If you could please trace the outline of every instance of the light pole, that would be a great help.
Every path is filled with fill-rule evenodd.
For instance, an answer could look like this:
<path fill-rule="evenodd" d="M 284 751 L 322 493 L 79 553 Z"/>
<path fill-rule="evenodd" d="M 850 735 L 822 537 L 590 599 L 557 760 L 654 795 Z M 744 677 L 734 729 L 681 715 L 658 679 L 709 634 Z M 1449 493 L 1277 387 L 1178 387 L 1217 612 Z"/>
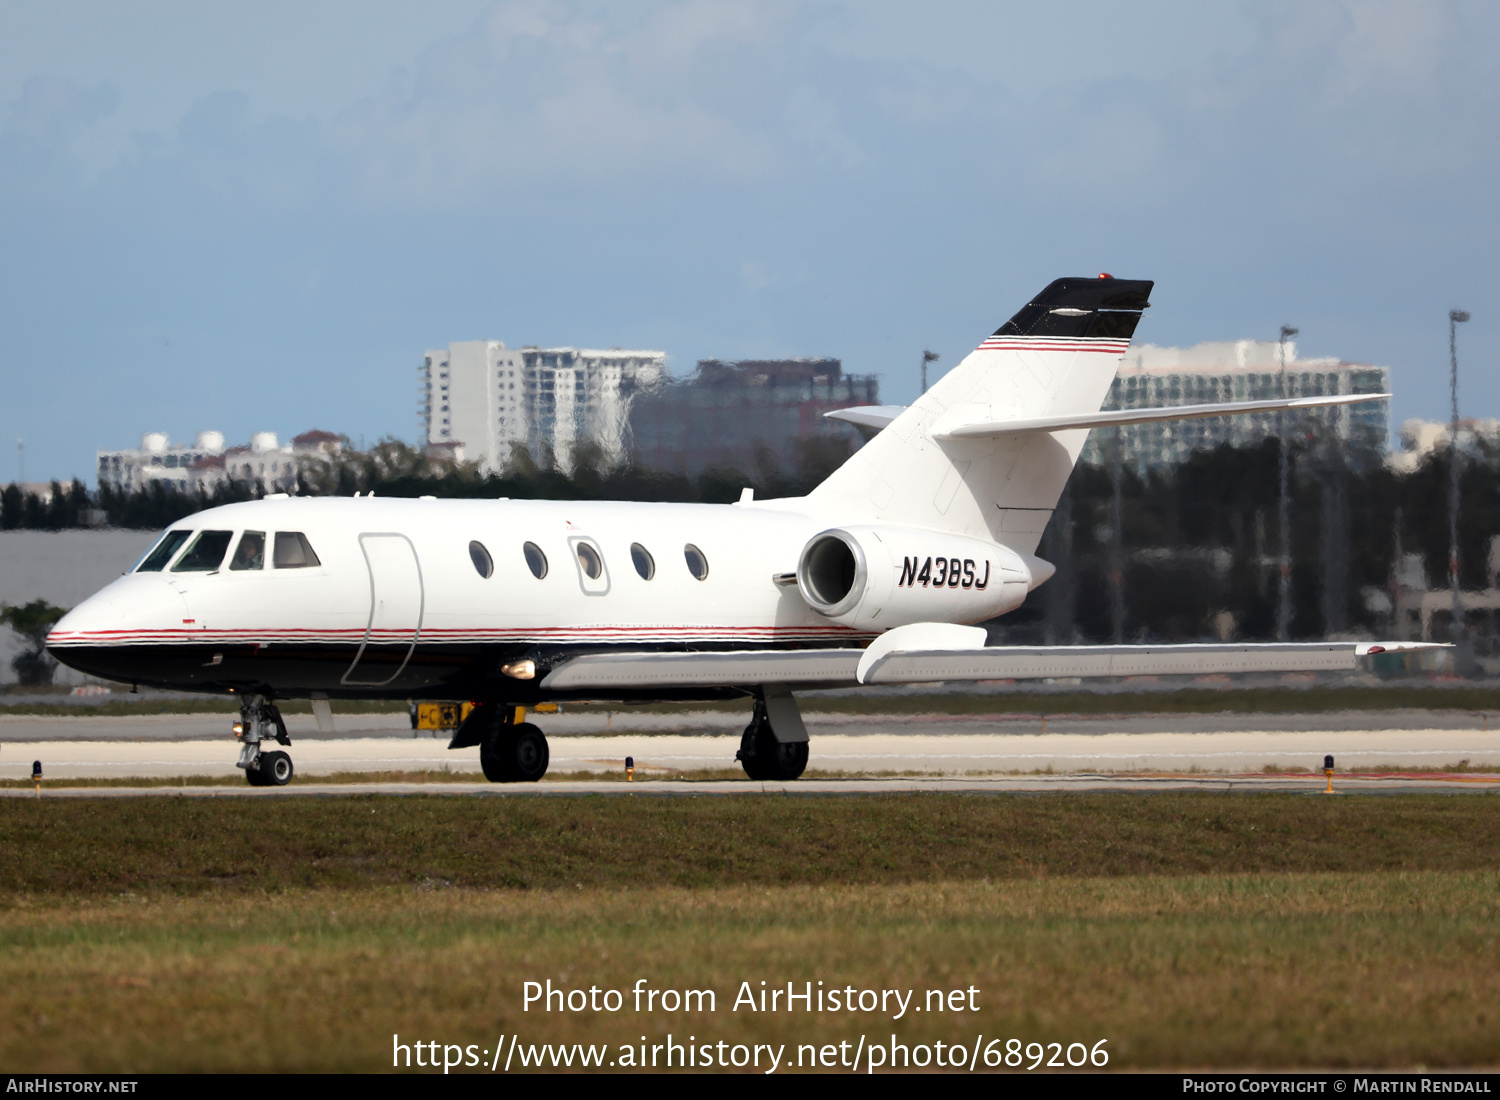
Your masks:
<path fill-rule="evenodd" d="M 938 354 L 928 350 L 924 350 L 922 358 L 921 371 L 921 383 L 922 393 L 926 393 L 928 389 L 928 364 L 937 361 L 939 358 Z"/>
<path fill-rule="evenodd" d="M 1289 496 L 1289 452 L 1286 428 L 1285 410 L 1277 413 L 1277 432 L 1279 440 L 1278 495 L 1279 555 L 1278 605 L 1276 623 L 1277 640 L 1288 641 L 1291 615 L 1291 595 L 1290 591 L 1291 571 Z M 1284 325 L 1280 327 L 1279 352 L 1278 397 L 1286 399 L 1286 341 L 1300 332 L 1298 328 Z"/>
<path fill-rule="evenodd" d="M 1125 623 L 1125 605 L 1123 589 L 1123 507 L 1122 495 L 1123 457 L 1122 427 L 1115 426 L 1109 451 L 1112 495 L 1111 504 L 1110 541 L 1108 555 L 1108 576 L 1110 596 L 1111 634 L 1114 644 L 1123 644 Z"/>
<path fill-rule="evenodd" d="M 1448 568 L 1452 602 L 1451 608 L 1453 640 L 1458 643 L 1463 636 L 1463 618 L 1459 569 L 1460 565 L 1458 534 L 1458 524 L 1460 489 L 1460 459 L 1458 447 L 1459 416 L 1458 403 L 1458 368 L 1456 354 L 1456 325 L 1470 320 L 1469 312 L 1454 309 L 1449 312 L 1450 332 L 1450 384 L 1451 406 L 1450 439 L 1450 484 L 1449 501 L 1450 555 Z M 1456 654 L 1462 662 L 1466 654 Z"/>

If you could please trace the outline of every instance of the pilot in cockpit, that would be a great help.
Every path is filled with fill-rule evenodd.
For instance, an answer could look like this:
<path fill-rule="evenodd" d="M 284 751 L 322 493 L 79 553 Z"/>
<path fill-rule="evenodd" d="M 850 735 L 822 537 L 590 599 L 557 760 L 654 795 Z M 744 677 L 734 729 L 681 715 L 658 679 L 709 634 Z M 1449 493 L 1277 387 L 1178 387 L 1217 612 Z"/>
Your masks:
<path fill-rule="evenodd" d="M 264 568 L 264 557 L 265 537 L 264 532 L 246 531 L 241 539 L 230 564 L 230 570 L 259 570 Z"/>

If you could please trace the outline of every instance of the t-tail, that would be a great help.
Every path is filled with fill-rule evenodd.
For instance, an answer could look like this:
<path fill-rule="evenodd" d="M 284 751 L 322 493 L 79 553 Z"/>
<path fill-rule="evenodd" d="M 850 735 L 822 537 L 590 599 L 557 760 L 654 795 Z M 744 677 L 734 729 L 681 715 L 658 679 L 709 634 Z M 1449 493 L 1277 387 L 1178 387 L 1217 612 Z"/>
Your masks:
<path fill-rule="evenodd" d="M 1101 277 L 1056 279 L 911 406 L 840 410 L 830 415 L 880 432 L 808 497 L 822 510 L 988 540 L 1032 556 L 1092 428 L 1118 425 L 1332 405 L 1385 398 L 1389 394 L 1363 394 L 1110 411 L 1100 410 L 1150 296 L 1154 282 Z"/>
<path fill-rule="evenodd" d="M 1148 308 L 1153 282 L 1102 277 L 1056 279 L 811 493 L 811 499 L 831 511 L 850 511 L 880 521 L 936 529 L 999 542 L 1025 554 L 1033 553 L 1088 436 L 1088 427 L 963 434 L 974 425 L 1001 425 L 1098 413 L 1144 309 Z"/>

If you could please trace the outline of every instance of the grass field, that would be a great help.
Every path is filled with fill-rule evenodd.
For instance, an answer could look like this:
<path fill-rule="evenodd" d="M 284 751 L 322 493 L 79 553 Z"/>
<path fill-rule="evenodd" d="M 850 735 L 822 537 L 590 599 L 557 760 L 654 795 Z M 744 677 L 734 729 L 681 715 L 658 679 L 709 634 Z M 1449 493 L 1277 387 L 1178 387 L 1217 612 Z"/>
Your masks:
<path fill-rule="evenodd" d="M 0 801 L 0 1062 L 9 1070 L 382 1069 L 390 1065 L 392 1037 L 492 1048 L 497 1035 L 519 1033 L 523 1042 L 661 1043 L 667 1033 L 737 1043 L 889 1042 L 1108 1041 L 1112 1067 L 1490 1066 L 1500 1060 L 1500 798 L 1409 795 L 1336 800 L 1284 795 L 1155 795 L 465 799 L 353 797 L 337 799 Z M 925 990 L 978 988 L 978 1012 L 765 1015 L 730 1009 L 739 983 L 764 981 Z M 565 987 L 715 989 L 715 1012 L 522 1012 L 521 982 L 550 980 Z"/>

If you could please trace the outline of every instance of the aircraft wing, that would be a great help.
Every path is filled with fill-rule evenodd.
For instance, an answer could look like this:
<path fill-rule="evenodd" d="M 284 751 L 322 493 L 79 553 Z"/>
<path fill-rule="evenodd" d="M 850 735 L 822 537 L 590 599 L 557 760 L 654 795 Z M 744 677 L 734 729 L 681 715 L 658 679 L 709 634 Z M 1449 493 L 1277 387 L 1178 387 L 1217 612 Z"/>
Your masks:
<path fill-rule="evenodd" d="M 1357 668 L 1357 658 L 1372 649 L 1369 643 L 1315 643 L 1258 644 L 1118 645 L 1054 647 L 988 647 L 966 650 L 923 649 L 899 650 L 882 654 L 860 665 L 860 682 L 870 684 L 916 683 L 947 680 L 1031 679 L 1073 677 L 1108 677 L 1279 672 L 1347 671 Z"/>
<path fill-rule="evenodd" d="M 931 644 L 935 639 L 912 638 L 910 646 L 882 644 L 903 631 L 897 629 L 864 650 L 738 651 L 703 653 L 661 653 L 644 651 L 583 655 L 558 664 L 542 681 L 541 688 L 553 690 L 782 685 L 816 687 L 982 680 L 1220 674 L 1258 672 L 1346 671 L 1356 669 L 1359 656 L 1389 650 L 1439 648 L 1435 643 L 1360 643 L 1350 642 L 1024 647 L 971 647 Z M 949 627 L 949 631 L 982 631 L 977 628 Z"/>

